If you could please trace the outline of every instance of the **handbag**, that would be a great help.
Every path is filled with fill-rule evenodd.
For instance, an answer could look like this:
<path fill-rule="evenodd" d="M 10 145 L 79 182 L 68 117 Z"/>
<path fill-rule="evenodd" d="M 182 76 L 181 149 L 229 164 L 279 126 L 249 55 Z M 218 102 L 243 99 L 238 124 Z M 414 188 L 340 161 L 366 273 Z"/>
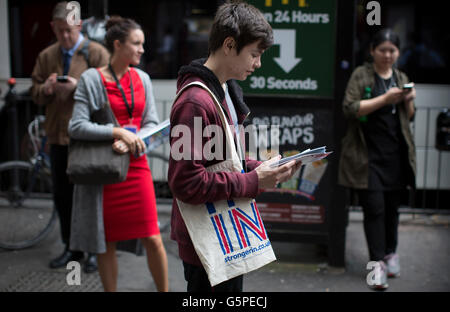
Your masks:
<path fill-rule="evenodd" d="M 193 205 L 177 200 L 181 215 L 185 223 L 196 252 L 207 274 L 211 285 L 213 286 L 240 275 L 250 272 L 276 260 L 272 247 L 254 199 L 248 198 L 236 198 L 197 205 Z M 208 91 L 214 102 L 224 127 L 227 147 L 231 152 L 231 158 L 206 168 L 207 172 L 243 172 L 242 164 L 238 156 L 231 131 L 223 111 L 216 97 L 207 86 L 200 82 L 192 82 L 184 87 L 177 95 L 174 102 L 185 89 L 192 86 L 198 86 Z"/>
<path fill-rule="evenodd" d="M 125 181 L 127 176 L 130 159 L 129 153 L 121 154 L 114 151 L 112 147 L 114 140 L 97 141 L 79 140 L 71 139 L 69 144 L 67 174 L 70 180 L 75 184 L 87 184 L 91 185 L 119 183 Z M 109 102 L 106 102 L 102 108 L 94 112 L 91 116 L 91 120 L 99 124 L 105 124 L 112 123 L 119 127 L 119 125 L 110 107 Z"/>

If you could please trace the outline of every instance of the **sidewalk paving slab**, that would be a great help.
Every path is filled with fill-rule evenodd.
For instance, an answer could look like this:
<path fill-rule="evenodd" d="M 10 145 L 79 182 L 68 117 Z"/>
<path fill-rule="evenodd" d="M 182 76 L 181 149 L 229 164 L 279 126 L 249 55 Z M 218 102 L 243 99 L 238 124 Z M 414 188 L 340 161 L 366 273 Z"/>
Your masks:
<path fill-rule="evenodd" d="M 278 260 L 248 274 L 244 277 L 244 292 L 371 292 L 366 283 L 368 255 L 363 228 L 361 212 L 350 212 L 346 238 L 346 268 L 328 267 L 326 254 L 320 246 L 312 244 L 303 244 L 295 242 L 271 242 Z M 431 216 L 402 214 L 399 229 L 399 243 L 398 252 L 401 258 L 402 276 L 396 279 L 389 279 L 389 292 L 404 291 L 450 291 L 450 227 L 450 220 L 448 216 L 436 215 Z M 14 251 L 0 250 L 0 291 L 103 291 L 98 272 L 89 274 L 81 273 L 81 286 L 68 286 L 66 280 L 69 271 L 64 268 L 55 270 L 48 268 L 49 261 L 60 254 L 64 248 L 59 237 L 59 225 L 57 224 L 48 237 L 37 245 L 27 249 Z M 127 292 L 155 292 L 156 288 L 147 266 L 146 257 L 118 251 L 119 274 L 118 279 L 118 291 Z M 182 263 L 178 256 L 178 246 L 169 237 L 170 228 L 162 234 L 168 257 L 169 273 L 169 290 L 177 292 L 186 292 L 186 287 Z M 161 225 L 167 225 L 170 220 L 171 205 L 167 203 L 159 203 L 158 208 Z"/>

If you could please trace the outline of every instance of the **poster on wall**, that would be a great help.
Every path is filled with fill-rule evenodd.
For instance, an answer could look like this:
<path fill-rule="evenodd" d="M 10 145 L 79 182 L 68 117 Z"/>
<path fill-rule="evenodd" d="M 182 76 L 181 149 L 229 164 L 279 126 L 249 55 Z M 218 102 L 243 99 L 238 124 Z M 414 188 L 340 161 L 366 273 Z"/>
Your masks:
<path fill-rule="evenodd" d="M 326 145 L 328 150 L 333 146 L 332 137 L 329 133 L 330 121 L 332 117 L 332 112 L 324 109 L 320 110 L 296 109 L 296 114 L 282 113 L 266 109 L 259 107 L 252 110 L 250 121 L 256 130 L 256 139 L 248 139 L 249 144 L 255 144 L 253 148 L 249 146 L 248 150 L 258 155 L 248 155 L 253 158 L 266 159 L 277 154 L 287 157 L 294 155 L 303 151 Z M 323 224 L 325 220 L 324 207 L 328 205 L 330 185 L 328 169 L 330 161 L 334 161 L 334 155 L 330 154 L 325 158 L 305 164 L 290 180 L 282 183 L 273 188 L 265 189 L 263 193 L 258 196 L 257 201 L 262 216 L 265 221 L 274 222 L 313 224 Z M 268 137 L 267 132 L 276 138 Z"/>

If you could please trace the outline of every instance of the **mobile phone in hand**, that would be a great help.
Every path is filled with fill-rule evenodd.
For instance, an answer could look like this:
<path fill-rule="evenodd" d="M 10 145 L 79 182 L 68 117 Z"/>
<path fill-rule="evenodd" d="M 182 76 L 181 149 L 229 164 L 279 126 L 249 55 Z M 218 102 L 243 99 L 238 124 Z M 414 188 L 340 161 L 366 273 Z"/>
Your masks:
<path fill-rule="evenodd" d="M 66 83 L 68 82 L 68 76 L 64 75 L 65 76 L 57 76 L 57 82 Z"/>
<path fill-rule="evenodd" d="M 408 84 L 404 84 L 402 88 L 404 90 L 410 90 L 414 87 L 414 83 L 406 83 Z"/>

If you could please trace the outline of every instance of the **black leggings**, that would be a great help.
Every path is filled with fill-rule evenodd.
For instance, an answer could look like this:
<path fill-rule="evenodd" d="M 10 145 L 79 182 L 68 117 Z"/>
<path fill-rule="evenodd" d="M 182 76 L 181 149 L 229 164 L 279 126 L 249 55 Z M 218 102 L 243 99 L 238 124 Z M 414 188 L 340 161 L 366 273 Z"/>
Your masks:
<path fill-rule="evenodd" d="M 363 209 L 364 215 L 364 229 L 369 251 L 370 261 L 380 261 L 387 255 L 391 253 L 395 253 L 398 242 L 398 231 L 399 217 L 398 208 L 402 199 L 402 191 L 384 191 L 362 190 L 358 192 L 359 202 Z"/>
<path fill-rule="evenodd" d="M 190 292 L 243 292 L 243 275 L 241 275 L 212 287 L 211 286 L 207 276 L 207 274 L 203 267 L 190 264 L 183 261 L 185 279 L 187 282 L 187 291 Z"/>

